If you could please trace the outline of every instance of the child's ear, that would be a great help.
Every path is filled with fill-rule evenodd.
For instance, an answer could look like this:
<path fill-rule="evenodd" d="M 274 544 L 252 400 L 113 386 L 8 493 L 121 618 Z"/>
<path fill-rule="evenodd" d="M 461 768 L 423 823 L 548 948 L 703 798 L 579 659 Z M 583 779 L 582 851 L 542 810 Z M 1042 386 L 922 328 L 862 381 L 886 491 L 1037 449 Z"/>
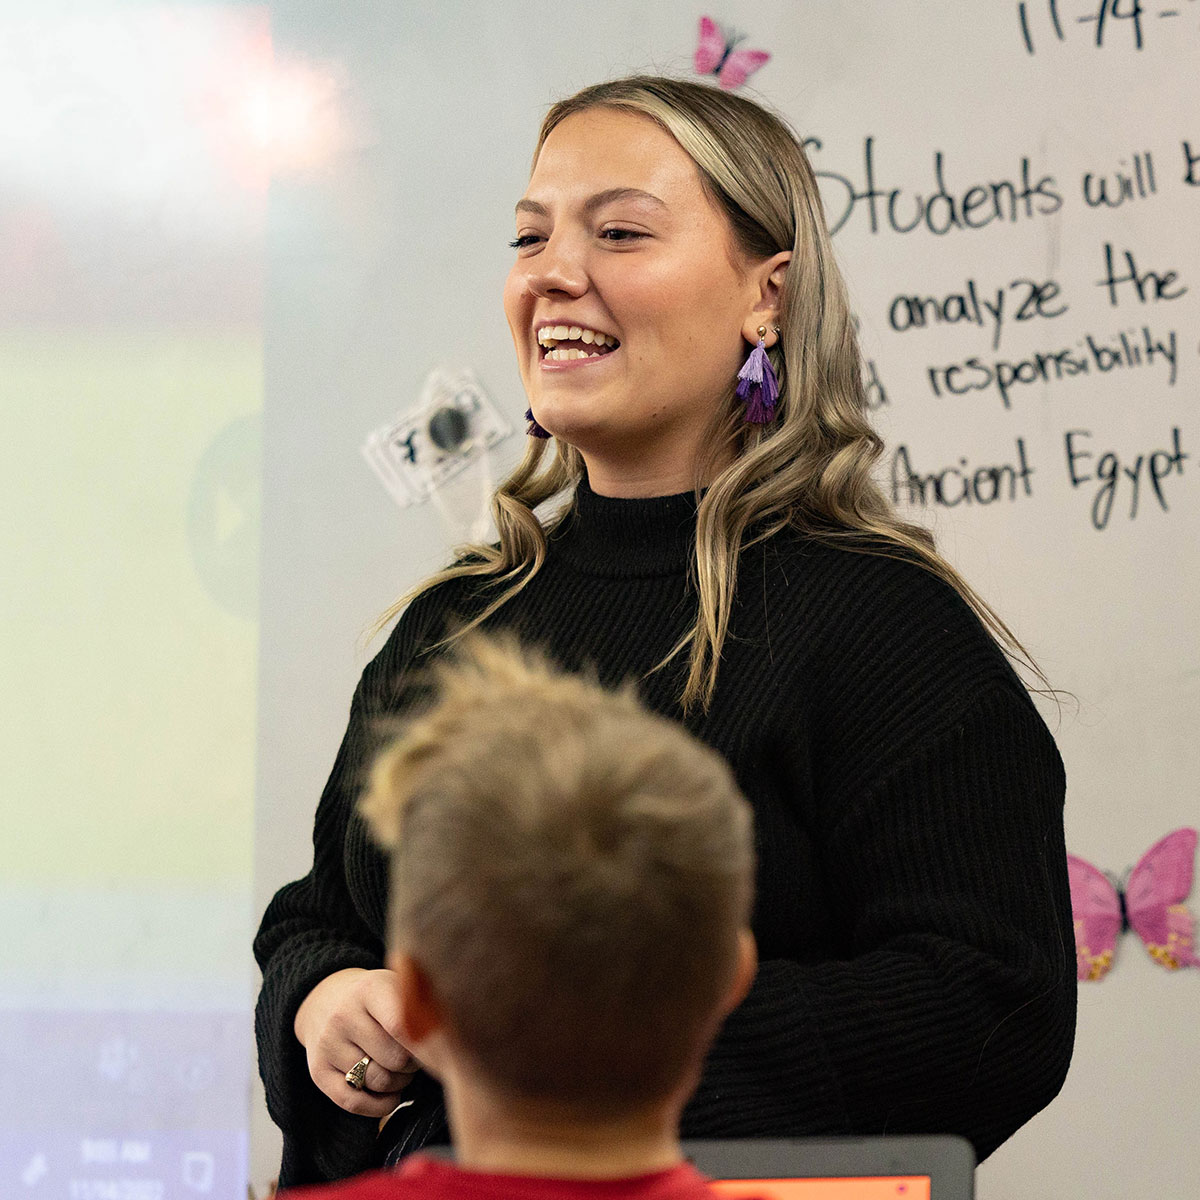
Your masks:
<path fill-rule="evenodd" d="M 402 1040 L 415 1054 L 418 1046 L 444 1027 L 444 1017 L 440 1002 L 424 969 L 417 961 L 403 952 L 396 951 L 388 954 L 386 964 L 395 976 L 397 992 L 401 1003 Z"/>
<path fill-rule="evenodd" d="M 738 935 L 737 955 L 733 978 L 722 1008 L 722 1016 L 727 1015 L 743 1001 L 751 986 L 757 971 L 758 961 L 756 941 L 752 932 L 747 928 L 743 928 Z"/>

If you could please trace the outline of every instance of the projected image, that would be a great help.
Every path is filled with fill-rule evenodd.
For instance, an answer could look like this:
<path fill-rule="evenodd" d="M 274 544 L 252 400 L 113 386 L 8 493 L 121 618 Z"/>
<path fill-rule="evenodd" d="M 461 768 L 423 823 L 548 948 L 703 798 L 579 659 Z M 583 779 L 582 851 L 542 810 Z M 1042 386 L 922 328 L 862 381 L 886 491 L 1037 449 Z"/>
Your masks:
<path fill-rule="evenodd" d="M 319 127 L 324 85 L 311 69 L 276 62 L 265 6 L 102 3 L 55 12 L 33 4 L 7 6 L 0 25 L 0 387 L 5 399 L 3 653 L 7 710 L 0 727 L 0 793 L 7 803 L 0 853 L 0 1064 L 0 1196 L 27 1198 L 246 1196 L 248 1087 L 252 1070 L 250 941 L 261 447 L 263 262 L 268 174 L 279 165 L 303 166 L 334 134 Z"/>

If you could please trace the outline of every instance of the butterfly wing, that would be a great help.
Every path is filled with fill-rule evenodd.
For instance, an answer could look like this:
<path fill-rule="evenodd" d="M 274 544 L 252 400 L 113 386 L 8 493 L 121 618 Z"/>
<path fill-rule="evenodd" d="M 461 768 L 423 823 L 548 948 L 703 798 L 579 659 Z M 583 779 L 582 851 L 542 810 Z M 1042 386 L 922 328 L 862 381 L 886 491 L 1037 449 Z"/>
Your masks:
<path fill-rule="evenodd" d="M 1067 860 L 1077 956 L 1077 975 L 1079 980 L 1099 980 L 1109 971 L 1122 924 L 1119 898 L 1113 884 L 1094 866 L 1081 858 L 1068 854 Z"/>
<path fill-rule="evenodd" d="M 743 84 L 748 77 L 770 60 L 771 55 L 767 52 L 759 50 L 745 49 L 734 51 L 730 53 L 719 73 L 719 83 L 722 89 L 731 90 Z"/>
<path fill-rule="evenodd" d="M 1146 853 L 1132 871 L 1126 893 L 1126 901 L 1130 924 L 1142 939 L 1151 955 L 1165 968 L 1174 969 L 1184 966 L 1200 967 L 1194 948 L 1194 919 L 1183 903 L 1192 889 L 1197 830 L 1183 827 L 1165 836 Z"/>
<path fill-rule="evenodd" d="M 700 16 L 698 42 L 694 57 L 694 67 L 697 73 L 707 75 L 715 72 L 725 54 L 726 48 L 725 38 L 717 24 L 708 16 Z"/>

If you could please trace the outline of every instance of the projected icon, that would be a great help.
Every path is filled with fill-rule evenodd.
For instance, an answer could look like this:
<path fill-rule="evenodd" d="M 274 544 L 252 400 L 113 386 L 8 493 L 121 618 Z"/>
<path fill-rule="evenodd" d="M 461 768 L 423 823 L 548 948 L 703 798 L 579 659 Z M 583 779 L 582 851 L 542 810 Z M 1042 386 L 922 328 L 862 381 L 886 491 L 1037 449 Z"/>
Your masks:
<path fill-rule="evenodd" d="M 212 1057 L 207 1054 L 194 1054 L 184 1058 L 178 1066 L 178 1076 L 183 1086 L 191 1091 L 198 1092 L 211 1086 L 216 1078 L 216 1067 Z"/>
<path fill-rule="evenodd" d="M 192 1151 L 184 1154 L 182 1161 L 182 1181 L 189 1189 L 198 1193 L 208 1193 L 212 1190 L 215 1172 L 215 1161 L 212 1153 L 204 1151 Z"/>
<path fill-rule="evenodd" d="M 197 465 L 188 502 L 187 535 L 193 563 L 203 585 L 217 602 L 240 617 L 256 617 L 261 494 L 262 446 L 261 418 L 256 415 L 241 418 L 226 426 L 209 445 Z"/>
<path fill-rule="evenodd" d="M 30 1160 L 24 1168 L 21 1174 L 22 1181 L 26 1187 L 34 1187 L 47 1175 L 49 1168 L 46 1155 L 42 1153 L 37 1153 Z"/>
<path fill-rule="evenodd" d="M 138 1058 L 138 1048 L 121 1036 L 114 1036 L 101 1043 L 98 1052 L 98 1071 L 105 1078 L 114 1083 L 118 1083 L 126 1079 Z"/>

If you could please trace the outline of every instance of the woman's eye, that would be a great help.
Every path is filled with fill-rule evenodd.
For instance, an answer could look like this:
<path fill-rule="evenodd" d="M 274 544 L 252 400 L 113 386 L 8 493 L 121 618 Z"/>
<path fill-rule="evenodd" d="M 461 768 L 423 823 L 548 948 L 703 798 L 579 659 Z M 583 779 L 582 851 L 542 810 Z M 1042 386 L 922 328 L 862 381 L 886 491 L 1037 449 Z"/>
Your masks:
<path fill-rule="evenodd" d="M 605 240 L 622 242 L 639 239 L 648 236 L 639 231 L 617 228 L 609 228 L 600 231 L 600 237 Z"/>
<path fill-rule="evenodd" d="M 528 234 L 516 237 L 508 243 L 511 249 L 524 249 L 542 239 L 538 235 Z"/>

